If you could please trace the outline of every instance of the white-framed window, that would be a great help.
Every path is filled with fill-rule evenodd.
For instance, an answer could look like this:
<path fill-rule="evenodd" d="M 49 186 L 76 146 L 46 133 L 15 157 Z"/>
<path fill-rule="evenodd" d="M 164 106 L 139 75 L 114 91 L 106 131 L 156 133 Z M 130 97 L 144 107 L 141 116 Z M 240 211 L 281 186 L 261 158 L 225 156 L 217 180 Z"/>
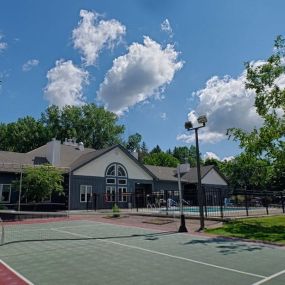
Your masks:
<path fill-rule="evenodd" d="M 109 166 L 106 172 L 106 176 L 116 176 L 116 166 L 117 165 L 113 164 Z"/>
<path fill-rule="evenodd" d="M 87 202 L 91 201 L 92 191 L 92 185 L 80 185 L 80 202 Z"/>
<path fill-rule="evenodd" d="M 114 178 L 106 178 L 106 183 L 109 184 L 116 184 L 116 179 Z"/>
<path fill-rule="evenodd" d="M 105 201 L 108 202 L 127 202 L 128 198 L 127 191 L 127 186 L 128 182 L 127 177 L 127 172 L 124 166 L 118 163 L 112 163 L 112 164 L 108 166 L 105 173 L 106 181 L 106 188 Z"/>
<path fill-rule="evenodd" d="M 121 202 L 127 202 L 127 188 L 125 187 L 119 187 L 118 190 L 118 201 Z"/>
<path fill-rule="evenodd" d="M 121 185 L 127 185 L 127 180 L 125 179 L 118 179 L 118 184 Z"/>
<path fill-rule="evenodd" d="M 0 202 L 3 203 L 10 203 L 11 193 L 11 184 L 0 184 Z"/>
<path fill-rule="evenodd" d="M 125 169 L 120 165 L 118 165 L 117 170 L 118 175 L 116 176 L 121 177 L 126 177 L 127 176 L 126 173 Z"/>
<path fill-rule="evenodd" d="M 105 197 L 106 202 L 115 202 L 116 200 L 116 186 L 106 186 L 106 199 Z"/>

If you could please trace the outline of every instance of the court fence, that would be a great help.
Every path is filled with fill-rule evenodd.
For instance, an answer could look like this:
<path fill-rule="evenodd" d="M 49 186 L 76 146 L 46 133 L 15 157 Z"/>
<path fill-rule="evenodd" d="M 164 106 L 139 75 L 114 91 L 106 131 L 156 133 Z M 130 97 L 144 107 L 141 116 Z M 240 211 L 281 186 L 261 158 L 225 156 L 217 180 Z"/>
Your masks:
<path fill-rule="evenodd" d="M 238 189 L 230 192 L 226 189 L 212 188 L 203 188 L 203 206 L 205 218 L 217 217 L 222 218 L 231 217 L 254 216 L 277 214 L 285 214 L 285 191 L 271 192 L 273 191 L 258 191 Z M 181 210 L 180 207 L 180 200 L 178 191 L 161 191 L 152 193 L 126 193 L 117 196 L 114 194 L 113 196 L 100 194 L 93 195 L 86 204 L 86 210 L 92 210 L 111 209 L 115 204 L 122 209 L 127 209 L 131 212 L 136 213 L 158 214 L 167 216 L 172 215 L 179 215 Z M 199 216 L 199 206 L 196 191 L 183 193 L 182 205 L 183 213 L 187 216 Z"/>

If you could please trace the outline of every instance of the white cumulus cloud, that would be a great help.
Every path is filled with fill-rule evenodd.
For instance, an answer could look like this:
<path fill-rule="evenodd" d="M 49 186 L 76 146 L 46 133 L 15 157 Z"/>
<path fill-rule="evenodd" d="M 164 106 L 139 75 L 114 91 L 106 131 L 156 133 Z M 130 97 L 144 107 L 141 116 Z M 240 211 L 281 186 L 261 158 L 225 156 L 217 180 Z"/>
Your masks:
<path fill-rule="evenodd" d="M 212 152 L 206 152 L 203 157 L 204 157 L 204 160 L 210 159 L 214 159 L 220 161 L 229 161 L 234 159 L 234 156 L 223 157 L 225 158 L 221 159 L 216 153 Z"/>
<path fill-rule="evenodd" d="M 99 20 L 100 15 L 95 12 L 81 10 L 80 13 L 81 20 L 78 24 L 78 27 L 73 30 L 72 35 L 74 46 L 77 49 L 83 54 L 83 59 L 87 65 L 94 65 L 100 52 L 104 48 L 111 48 L 117 43 L 121 42 L 122 36 L 125 34 L 126 30 L 125 26 L 118 21 L 113 19 L 105 21 L 106 20 Z"/>
<path fill-rule="evenodd" d="M 183 62 L 177 60 L 179 53 L 174 49 L 173 45 L 168 45 L 163 50 L 162 46 L 148 37 L 144 37 L 144 44 L 134 43 L 128 48 L 128 53 L 115 59 L 111 68 L 107 73 L 102 84 L 97 94 L 99 99 L 105 102 L 105 107 L 119 115 L 122 115 L 124 111 L 127 111 L 129 107 L 133 106 L 139 102 L 143 102 L 152 97 L 160 98 L 167 84 L 170 84 L 173 79 L 175 72 L 182 68 Z"/>
<path fill-rule="evenodd" d="M 193 96 L 198 98 L 199 102 L 197 107 L 188 114 L 188 119 L 193 122 L 196 122 L 199 115 L 206 115 L 208 119 L 206 126 L 199 131 L 199 139 L 204 142 L 215 143 L 224 139 L 227 138 L 226 133 L 227 129 L 232 127 L 239 128 L 249 131 L 253 129 L 253 127 L 259 127 L 262 123 L 262 118 L 258 115 L 254 106 L 255 98 L 255 91 L 245 89 L 246 71 L 244 71 L 241 75 L 236 78 L 234 78 L 227 76 L 220 78 L 218 76 L 214 76 L 207 81 L 205 88 L 193 93 Z M 195 138 L 192 132 L 186 134 L 178 135 L 176 139 L 188 142 L 193 142 Z M 260 62 L 255 63 L 259 64 Z"/>
<path fill-rule="evenodd" d="M 168 33 L 170 37 L 173 37 L 173 32 L 172 28 L 168 19 L 165 19 L 161 24 L 161 30 L 167 33 L 167 35 Z"/>
<path fill-rule="evenodd" d="M 160 116 L 162 120 L 166 120 L 167 118 L 167 114 L 164 112 L 160 114 Z"/>
<path fill-rule="evenodd" d="M 25 63 L 23 64 L 22 69 L 25 72 L 32 70 L 31 69 L 39 64 L 39 60 L 35 59 L 30 59 L 32 60 L 29 60 Z"/>
<path fill-rule="evenodd" d="M 7 43 L 3 41 L 4 36 L 0 33 L 0 53 L 4 51 L 8 46 L 8 44 Z"/>
<path fill-rule="evenodd" d="M 49 101 L 50 104 L 54 104 L 60 107 L 67 105 L 80 105 L 84 104 L 83 89 L 84 85 L 88 84 L 88 72 L 81 69 L 73 64 L 71 60 L 66 61 L 58 60 L 54 68 L 50 69 L 47 74 L 48 83 L 44 91 L 45 98 Z"/>

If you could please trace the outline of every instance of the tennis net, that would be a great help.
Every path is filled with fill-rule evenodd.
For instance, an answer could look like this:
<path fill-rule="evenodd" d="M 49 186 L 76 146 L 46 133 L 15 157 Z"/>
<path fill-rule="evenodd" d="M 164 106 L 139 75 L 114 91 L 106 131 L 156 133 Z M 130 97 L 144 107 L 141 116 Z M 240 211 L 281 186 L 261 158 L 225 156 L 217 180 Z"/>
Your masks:
<path fill-rule="evenodd" d="M 53 229 L 57 227 L 61 224 L 64 225 L 70 220 L 66 212 L 34 212 L 12 211 L 0 211 L 0 245 L 20 241 L 30 241 L 60 239 L 66 239 L 66 235 L 58 231 Z"/>

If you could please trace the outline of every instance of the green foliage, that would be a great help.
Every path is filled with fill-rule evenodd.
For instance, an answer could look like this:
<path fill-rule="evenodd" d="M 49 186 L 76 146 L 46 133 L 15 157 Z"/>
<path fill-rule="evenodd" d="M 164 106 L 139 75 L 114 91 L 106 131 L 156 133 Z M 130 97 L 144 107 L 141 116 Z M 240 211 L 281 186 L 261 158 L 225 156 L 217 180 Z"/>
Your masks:
<path fill-rule="evenodd" d="M 158 144 L 157 146 L 153 148 L 150 152 L 150 154 L 159 153 L 163 151 L 161 149 Z"/>
<path fill-rule="evenodd" d="M 29 116 L 19 119 L 15 122 L 5 124 L 0 122 L 0 150 L 19 152 L 28 152 L 45 144 L 53 138 L 63 141 L 67 138 L 75 138 L 79 141 L 82 141 L 86 147 L 91 147 L 97 149 L 104 148 L 121 142 L 121 136 L 124 131 L 124 126 L 117 124 L 117 117 L 114 113 L 107 111 L 102 107 L 98 107 L 94 104 L 87 104 L 82 106 L 66 106 L 61 109 L 54 105 L 47 108 L 45 112 L 41 114 L 41 119 L 37 120 Z"/>
<path fill-rule="evenodd" d="M 172 154 L 176 158 L 182 163 L 188 162 L 189 163 L 191 167 L 195 167 L 197 165 L 196 152 L 196 147 L 192 145 L 189 148 L 185 146 L 183 147 L 174 147 Z M 200 162 L 202 162 L 201 158 L 201 154 L 200 157 Z"/>
<path fill-rule="evenodd" d="M 120 217 L 120 209 L 117 204 L 114 204 L 112 208 L 112 211 L 113 215 L 111 216 L 116 217 Z"/>
<path fill-rule="evenodd" d="M 9 123 L 6 125 L 2 123 L 0 126 L 0 150 L 19 152 L 27 152 L 32 150 L 46 143 L 47 139 L 47 135 L 45 131 L 45 128 L 42 123 L 29 116 L 19 119 L 15 122 Z"/>
<path fill-rule="evenodd" d="M 94 104 L 86 104 L 82 106 L 66 106 L 61 109 L 55 106 L 51 106 L 42 114 L 41 121 L 45 126 L 47 128 L 50 139 L 54 137 L 64 142 L 65 138 L 75 137 L 78 141 L 82 141 L 86 147 L 91 147 L 97 149 L 104 148 L 122 142 L 120 137 L 124 131 L 124 125 L 117 125 L 117 116 L 113 113 L 106 110 L 102 107 L 98 107 Z"/>
<path fill-rule="evenodd" d="M 23 198 L 30 202 L 34 201 L 35 202 L 40 202 L 46 199 L 49 199 L 52 193 L 56 193 L 60 195 L 64 194 L 62 185 L 63 181 L 63 177 L 62 172 L 58 169 L 52 166 L 46 165 L 39 166 L 33 167 L 28 167 L 24 169 L 22 180 L 22 198 Z M 20 181 L 18 180 L 13 183 L 18 189 Z"/>
<path fill-rule="evenodd" d="M 139 152 L 141 148 L 140 144 L 142 139 L 142 137 L 139 133 L 135 133 L 135 134 L 129 136 L 127 141 L 125 145 L 128 150 L 132 152 L 135 151 Z"/>
<path fill-rule="evenodd" d="M 161 166 L 170 167 L 175 167 L 179 164 L 179 160 L 172 156 L 172 155 L 162 152 L 158 152 L 160 153 L 151 153 L 148 155 L 144 157 L 143 162 L 144 164 L 151 165 Z"/>
<path fill-rule="evenodd" d="M 259 159 L 246 153 L 242 153 L 234 159 L 230 161 L 222 163 L 219 167 L 222 172 L 228 179 L 230 183 L 233 188 L 245 188 L 252 190 L 263 190 L 267 188 L 270 183 L 272 175 L 272 168 L 268 160 L 264 159 Z"/>
<path fill-rule="evenodd" d="M 256 94 L 255 105 L 257 112 L 263 119 L 263 124 L 260 129 L 255 128 L 252 132 L 247 132 L 241 129 L 232 128 L 228 130 L 229 137 L 233 137 L 234 140 L 239 142 L 241 148 L 249 155 L 258 158 L 267 158 L 273 169 L 271 178 L 273 183 L 279 184 L 280 188 L 284 188 L 284 173 L 283 171 L 285 163 L 285 144 L 284 140 L 285 132 L 285 89 L 278 86 L 278 80 L 280 76 L 285 74 L 284 58 L 285 56 L 285 39 L 281 36 L 277 36 L 274 47 L 275 51 L 267 60 L 264 64 L 256 65 L 250 63 L 246 63 L 247 75 L 246 89 L 254 90 Z"/>

